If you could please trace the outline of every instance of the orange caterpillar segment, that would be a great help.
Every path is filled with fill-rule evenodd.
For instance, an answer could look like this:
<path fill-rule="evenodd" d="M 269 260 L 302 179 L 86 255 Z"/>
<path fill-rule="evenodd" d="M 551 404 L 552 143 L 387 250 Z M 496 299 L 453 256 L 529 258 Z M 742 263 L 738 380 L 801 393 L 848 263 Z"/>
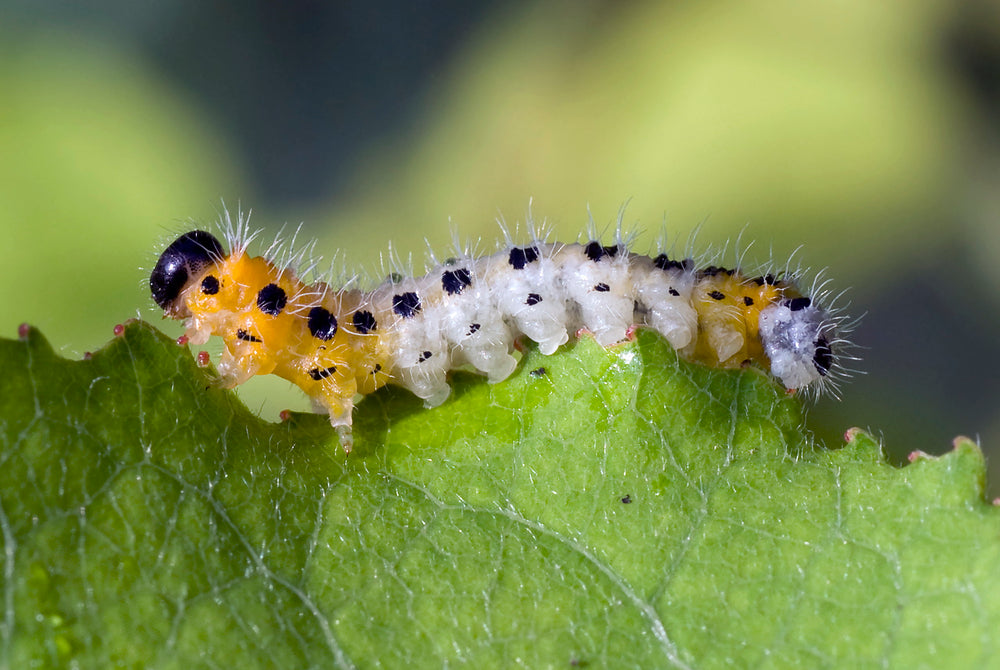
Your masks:
<path fill-rule="evenodd" d="M 328 411 L 333 425 L 349 425 L 355 393 L 370 393 L 388 381 L 387 365 L 380 353 L 378 338 L 342 326 L 340 321 L 346 307 L 360 303 L 361 293 L 334 292 L 324 283 L 307 285 L 297 279 L 291 270 L 278 268 L 265 259 L 237 252 L 228 256 L 211 255 L 210 260 L 189 276 L 184 287 L 165 310 L 171 317 L 187 319 L 187 337 L 192 344 L 203 344 L 212 334 L 221 336 L 226 347 L 216 368 L 226 386 L 237 386 L 257 374 L 275 374 L 296 384 Z"/>
<path fill-rule="evenodd" d="M 798 291 L 789 283 L 769 275 L 748 280 L 732 270 L 711 267 L 699 271 L 692 302 L 698 317 L 699 331 L 690 356 L 694 360 L 716 367 L 731 369 L 740 368 L 753 361 L 769 371 L 771 362 L 765 353 L 759 331 L 761 311 L 783 299 L 798 297 Z"/>

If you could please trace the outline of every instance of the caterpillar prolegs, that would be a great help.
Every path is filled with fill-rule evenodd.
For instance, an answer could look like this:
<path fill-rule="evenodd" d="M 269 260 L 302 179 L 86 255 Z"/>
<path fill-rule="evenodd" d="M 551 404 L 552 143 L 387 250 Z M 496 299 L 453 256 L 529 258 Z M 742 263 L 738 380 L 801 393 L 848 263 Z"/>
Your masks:
<path fill-rule="evenodd" d="M 371 291 L 302 280 L 298 268 L 305 255 L 286 249 L 277 259 L 274 245 L 263 257 L 247 253 L 254 236 L 241 216 L 234 225 L 226 213 L 223 223 L 228 249 L 212 234 L 198 229 L 180 236 L 163 251 L 150 276 L 151 295 L 168 317 L 186 320 L 186 340 L 199 345 L 218 334 L 226 344 L 217 368 L 225 383 L 235 386 L 258 374 L 276 374 L 295 383 L 325 409 L 348 449 L 354 399 L 390 383 L 404 386 L 433 407 L 449 396 L 448 371 L 463 366 L 478 370 L 494 382 L 505 379 L 515 370 L 514 343 L 519 336 L 534 340 L 543 354 L 551 354 L 583 328 L 605 347 L 625 339 L 635 326 L 655 329 L 686 359 L 719 368 L 737 368 L 753 363 L 768 371 L 790 390 L 836 390 L 837 380 L 845 374 L 844 317 L 821 305 L 825 296 L 805 296 L 790 273 L 746 275 L 738 268 L 698 267 L 693 260 L 635 254 L 620 229 L 611 246 L 595 238 L 582 243 L 552 243 L 537 234 L 520 246 L 508 240 L 494 254 L 477 257 L 465 248 L 419 277 L 394 273 Z"/>

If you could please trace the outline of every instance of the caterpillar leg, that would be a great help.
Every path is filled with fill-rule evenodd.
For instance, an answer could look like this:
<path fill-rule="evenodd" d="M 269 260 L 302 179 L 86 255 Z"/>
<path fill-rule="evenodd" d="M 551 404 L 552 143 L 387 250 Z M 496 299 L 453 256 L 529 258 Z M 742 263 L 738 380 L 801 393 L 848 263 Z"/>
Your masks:
<path fill-rule="evenodd" d="M 349 454 L 353 448 L 352 418 L 353 412 L 353 399 L 344 400 L 339 398 L 314 398 L 314 408 L 320 412 L 327 411 L 331 425 L 335 430 L 342 448 Z"/>
<path fill-rule="evenodd" d="M 352 427 L 349 425 L 336 426 L 336 430 L 341 446 L 348 455 L 353 450 L 353 438 Z"/>

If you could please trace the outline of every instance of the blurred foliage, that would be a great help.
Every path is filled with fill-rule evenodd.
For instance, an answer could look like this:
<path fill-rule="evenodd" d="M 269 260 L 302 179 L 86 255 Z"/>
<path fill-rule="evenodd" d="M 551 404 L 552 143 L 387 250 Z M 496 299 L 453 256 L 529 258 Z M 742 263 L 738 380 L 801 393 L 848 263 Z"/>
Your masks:
<path fill-rule="evenodd" d="M 1000 442 L 1000 366 L 985 354 L 1000 321 L 998 200 L 1000 178 L 995 120 L 989 109 L 992 24 L 987 3 L 923 0 L 902 8 L 854 0 L 830 6 L 756 0 L 744 3 L 570 2 L 498 4 L 451 52 L 448 65 L 425 76 L 421 114 L 390 129 L 371 125 L 372 109 L 361 109 L 350 125 L 328 111 L 328 92 L 311 100 L 305 85 L 288 104 L 288 118 L 337 118 L 332 136 L 368 135 L 369 150 L 322 193 L 275 211 L 280 192 L 253 197 L 239 161 L 262 164 L 272 157 L 252 146 L 232 147 L 231 122 L 190 100 L 184 72 L 164 72 L 141 58 L 142 46 L 105 34 L 23 31 L 27 37 L 6 40 L 0 57 L 0 93 L 13 103 L 0 110 L 1 181 L 4 279 L 32 287 L 0 297 L 1 328 L 9 334 L 20 320 L 42 326 L 57 344 L 81 351 L 105 339 L 114 323 L 149 306 L 137 266 L 149 267 L 163 238 L 186 218 L 214 219 L 221 198 L 259 208 L 253 221 L 275 233 L 283 221 L 305 221 L 323 251 L 344 250 L 338 268 L 373 270 L 388 241 L 405 256 L 422 257 L 425 237 L 439 253 L 458 235 L 493 243 L 498 213 L 512 225 L 524 219 L 531 198 L 535 215 L 552 223 L 559 239 L 573 239 L 586 226 L 588 204 L 599 231 L 611 225 L 626 201 L 624 220 L 644 229 L 637 246 L 643 252 L 664 225 L 680 248 L 699 224 L 697 250 L 735 239 L 756 240 L 747 263 L 784 258 L 800 245 L 803 264 L 826 267 L 836 289 L 851 287 L 851 314 L 868 313 L 856 334 L 868 374 L 847 387 L 844 403 L 821 402 L 809 423 L 827 441 L 851 424 L 884 431 L 889 451 L 907 444 L 940 453 L 957 432 L 982 436 L 985 451 Z M 255 66 L 220 79 L 214 101 L 241 91 L 243 109 L 269 95 L 268 78 L 300 79 L 296 71 L 274 72 Z M 254 382 L 245 397 L 269 417 L 284 406 L 304 407 L 305 401 L 282 382 Z M 243 34 L 243 23 L 211 27 L 214 42 L 300 39 L 277 23 Z M 188 63 L 211 62 L 215 43 L 176 40 Z M 275 125 L 291 144 L 306 142 L 286 120 Z M 369 78 L 373 99 L 384 100 L 378 76 Z M 248 78 L 261 82 L 261 91 L 239 84 Z M 405 20 L 388 11 L 379 21 Z M 304 160 L 302 175 L 318 167 Z"/>
<path fill-rule="evenodd" d="M 543 4 L 485 28 L 445 79 L 446 85 L 430 93 L 424 125 L 408 145 L 390 144 L 359 171 L 355 198 L 338 198 L 330 218 L 347 230 L 335 242 L 361 244 L 348 230 L 373 231 L 362 238 L 380 249 L 388 239 L 415 250 L 429 230 L 443 241 L 442 212 L 448 212 L 463 233 L 495 237 L 494 216 L 521 218 L 532 195 L 539 214 L 554 218 L 561 237 L 575 237 L 591 203 L 596 222 L 605 226 L 628 198 L 626 217 L 656 234 L 664 217 L 671 232 L 684 234 L 703 221 L 702 242 L 720 243 L 750 222 L 748 237 L 774 242 L 778 258 L 805 243 L 807 256 L 851 275 L 895 255 L 900 264 L 942 218 L 944 195 L 955 177 L 953 102 L 945 80 L 923 54 L 935 15 L 929 7 L 901 19 L 894 11 L 869 3 L 849 3 L 834 16 L 818 6 L 761 2 L 722 6 L 718 3 L 607 5 L 596 3 L 567 17 L 564 5 Z M 889 222 L 905 223 L 906 237 Z"/>
<path fill-rule="evenodd" d="M 125 53 L 62 32 L 25 41 L 5 35 L 0 65 L 0 213 L 0 265 L 6 290 L 0 293 L 0 330 L 11 335 L 22 321 L 50 331 L 56 344 L 77 355 L 110 339 L 113 325 L 139 313 L 151 316 L 145 270 L 156 262 L 156 245 L 184 227 L 183 219 L 190 214 L 212 215 L 222 195 L 241 192 L 235 188 L 237 172 L 222 145 L 198 118 L 197 110 Z"/>

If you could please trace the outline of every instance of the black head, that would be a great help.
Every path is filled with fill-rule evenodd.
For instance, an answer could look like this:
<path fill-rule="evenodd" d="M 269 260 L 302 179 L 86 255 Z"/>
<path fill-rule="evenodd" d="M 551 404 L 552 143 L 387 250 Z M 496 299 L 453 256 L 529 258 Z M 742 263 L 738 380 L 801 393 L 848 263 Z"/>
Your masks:
<path fill-rule="evenodd" d="M 168 309 L 177 299 L 191 277 L 198 274 L 207 266 L 215 262 L 225 254 L 220 242 L 210 233 L 196 230 L 185 234 L 176 239 L 161 255 L 150 276 L 150 286 L 153 299 L 162 309 Z"/>

